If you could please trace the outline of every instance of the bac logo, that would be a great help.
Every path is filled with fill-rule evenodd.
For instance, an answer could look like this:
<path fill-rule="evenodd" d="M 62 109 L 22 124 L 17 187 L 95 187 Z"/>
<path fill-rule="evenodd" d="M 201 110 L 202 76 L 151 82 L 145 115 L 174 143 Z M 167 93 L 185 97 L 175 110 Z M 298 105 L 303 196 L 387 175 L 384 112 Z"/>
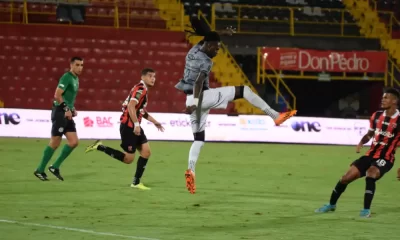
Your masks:
<path fill-rule="evenodd" d="M 321 126 L 319 122 L 315 122 L 299 121 L 300 122 L 294 121 L 291 125 L 293 130 L 297 131 L 301 131 L 306 132 L 304 131 L 313 132 L 320 132 L 321 130 Z"/>
<path fill-rule="evenodd" d="M 11 114 L 4 113 L 0 113 L 0 125 L 18 125 L 20 122 L 20 116 L 16 113 L 9 113 Z"/>
<path fill-rule="evenodd" d="M 113 127 L 112 118 L 113 117 L 98 117 L 97 115 L 96 120 L 96 122 L 99 127 Z"/>

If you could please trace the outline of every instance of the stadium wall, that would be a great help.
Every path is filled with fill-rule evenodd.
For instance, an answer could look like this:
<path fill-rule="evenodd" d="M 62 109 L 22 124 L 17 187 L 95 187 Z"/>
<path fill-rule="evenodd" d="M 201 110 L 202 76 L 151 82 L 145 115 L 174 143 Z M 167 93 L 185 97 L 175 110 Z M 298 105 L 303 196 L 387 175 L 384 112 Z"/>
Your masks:
<path fill-rule="evenodd" d="M 266 142 L 316 144 L 356 145 L 369 128 L 369 120 L 302 117 L 294 117 L 279 127 L 274 126 L 272 119 L 266 116 L 250 115 L 231 116 L 223 115 L 210 115 L 206 127 L 206 141 L 229 142 Z M 51 127 L 51 110 L 8 109 L 0 109 L 0 137 L 49 138 Z M 84 139 L 120 139 L 119 128 L 119 119 L 122 112 L 109 112 L 79 111 L 78 116 L 74 118 L 79 138 Z M 150 113 L 165 126 L 165 132 L 160 132 L 149 122 L 143 119 L 142 126 L 149 140 L 160 140 L 191 141 L 193 137 L 190 124 L 189 115 L 183 114 L 161 113 Z"/>

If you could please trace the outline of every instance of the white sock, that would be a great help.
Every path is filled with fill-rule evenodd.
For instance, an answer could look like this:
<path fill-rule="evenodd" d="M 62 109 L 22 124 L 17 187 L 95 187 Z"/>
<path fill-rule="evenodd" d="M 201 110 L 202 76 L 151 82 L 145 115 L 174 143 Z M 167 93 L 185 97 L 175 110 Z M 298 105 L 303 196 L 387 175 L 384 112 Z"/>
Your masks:
<path fill-rule="evenodd" d="M 260 109 L 266 113 L 269 116 L 274 119 L 276 119 L 279 117 L 279 113 L 277 112 L 268 105 L 263 99 L 253 92 L 252 91 L 248 86 L 244 86 L 244 88 L 243 97 L 254 106 Z"/>
<path fill-rule="evenodd" d="M 199 156 L 201 149 L 204 144 L 204 142 L 202 141 L 194 141 L 191 146 L 189 154 L 188 169 L 191 169 L 194 174 L 195 171 L 195 166 Z"/>

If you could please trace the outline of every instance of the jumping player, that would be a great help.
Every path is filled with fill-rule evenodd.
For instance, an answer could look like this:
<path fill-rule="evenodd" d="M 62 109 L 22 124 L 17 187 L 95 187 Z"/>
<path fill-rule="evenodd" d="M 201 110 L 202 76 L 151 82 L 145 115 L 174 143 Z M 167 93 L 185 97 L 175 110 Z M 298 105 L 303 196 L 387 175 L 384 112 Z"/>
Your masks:
<path fill-rule="evenodd" d="M 397 110 L 400 94 L 395 88 L 387 88 L 384 92 L 381 104 L 383 111 L 378 111 L 374 113 L 370 119 L 370 128 L 367 134 L 361 140 L 357 146 L 356 152 L 359 153 L 364 144 L 368 143 L 371 138 L 373 139 L 372 144 L 370 148 L 365 155 L 354 161 L 347 172 L 339 181 L 333 191 L 329 203 L 316 210 L 319 213 L 324 213 L 336 210 L 336 204 L 340 196 L 346 189 L 349 184 L 359 178 L 366 176 L 366 188 L 364 196 L 364 208 L 360 213 L 360 217 L 370 217 L 372 213 L 370 209 L 376 187 L 376 181 L 383 177 L 386 173 L 390 171 L 393 166 L 395 159 L 395 151 L 400 139 L 400 122 L 399 111 Z"/>
<path fill-rule="evenodd" d="M 234 100 L 244 98 L 254 106 L 262 110 L 275 121 L 275 125 L 279 125 L 291 117 L 296 114 L 296 110 L 280 114 L 274 110 L 261 98 L 256 94 L 247 86 L 230 86 L 217 88 L 213 89 L 209 88 L 209 75 L 213 64 L 212 60 L 217 54 L 220 48 L 220 37 L 219 33 L 202 29 L 201 25 L 192 21 L 192 25 L 196 35 L 204 36 L 204 39 L 192 48 L 187 54 L 183 78 L 175 87 L 187 95 L 186 102 L 186 113 L 190 114 L 191 125 L 194 136 L 194 141 L 189 151 L 188 169 L 185 173 L 186 183 L 186 187 L 191 194 L 194 194 L 196 190 L 195 181 L 195 166 L 205 139 L 205 127 L 210 109 L 226 109 L 228 103 Z M 229 27 L 224 33 L 231 35 L 235 31 Z"/>
<path fill-rule="evenodd" d="M 66 72 L 60 79 L 54 95 L 55 99 L 52 110 L 51 117 L 52 122 L 51 137 L 49 144 L 45 149 L 40 164 L 34 172 L 34 175 L 42 181 L 47 181 L 48 179 L 45 170 L 46 166 L 52 157 L 55 151 L 60 145 L 63 135 L 65 135 L 67 139 L 67 143 L 63 148 L 55 163 L 47 169 L 60 180 L 64 182 L 64 178 L 61 175 L 59 168 L 63 162 L 78 145 L 78 139 L 74 120 L 72 118 L 78 115 L 74 106 L 79 86 L 79 80 L 78 76 L 82 73 L 83 65 L 83 59 L 79 57 L 72 57 L 70 61 L 70 71 Z"/>
<path fill-rule="evenodd" d="M 141 81 L 133 87 L 130 93 L 123 104 L 123 112 L 120 121 L 121 147 L 124 151 L 124 152 L 105 146 L 99 140 L 86 148 L 86 153 L 96 150 L 100 151 L 126 164 L 130 164 L 134 161 L 136 148 L 140 154 L 138 159 L 136 171 L 131 187 L 143 190 L 147 190 L 151 189 L 147 187 L 140 181 L 143 174 L 149 158 L 151 154 L 149 143 L 143 130 L 140 125 L 142 118 L 144 118 L 151 122 L 157 127 L 159 131 L 164 132 L 164 127 L 145 110 L 148 101 L 147 90 L 155 85 L 155 70 L 148 68 L 144 68 L 141 73 Z"/>

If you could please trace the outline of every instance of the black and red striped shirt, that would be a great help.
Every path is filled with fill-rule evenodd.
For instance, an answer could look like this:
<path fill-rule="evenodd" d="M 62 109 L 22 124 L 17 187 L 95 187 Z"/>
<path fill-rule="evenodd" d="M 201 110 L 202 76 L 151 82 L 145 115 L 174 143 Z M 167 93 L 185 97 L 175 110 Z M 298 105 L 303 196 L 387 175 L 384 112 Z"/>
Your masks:
<path fill-rule="evenodd" d="M 394 162 L 395 158 L 395 152 L 400 140 L 400 114 L 398 110 L 392 117 L 386 116 L 386 111 L 378 111 L 373 114 L 370 119 L 370 131 L 374 131 L 374 135 L 371 146 L 369 150 L 366 154 L 366 156 L 369 156 L 375 159 L 384 159 L 388 161 Z"/>
<path fill-rule="evenodd" d="M 122 114 L 120 118 L 120 119 L 121 124 L 124 124 L 133 129 L 134 125 L 129 114 L 128 107 L 129 102 L 132 101 L 136 101 L 136 107 L 135 105 L 136 113 L 139 122 L 140 124 L 142 119 L 145 112 L 145 108 L 147 105 L 148 99 L 147 92 L 147 88 L 143 81 L 139 81 L 141 82 L 139 83 L 132 88 L 128 96 L 124 102 L 122 106 L 123 113 Z"/>

